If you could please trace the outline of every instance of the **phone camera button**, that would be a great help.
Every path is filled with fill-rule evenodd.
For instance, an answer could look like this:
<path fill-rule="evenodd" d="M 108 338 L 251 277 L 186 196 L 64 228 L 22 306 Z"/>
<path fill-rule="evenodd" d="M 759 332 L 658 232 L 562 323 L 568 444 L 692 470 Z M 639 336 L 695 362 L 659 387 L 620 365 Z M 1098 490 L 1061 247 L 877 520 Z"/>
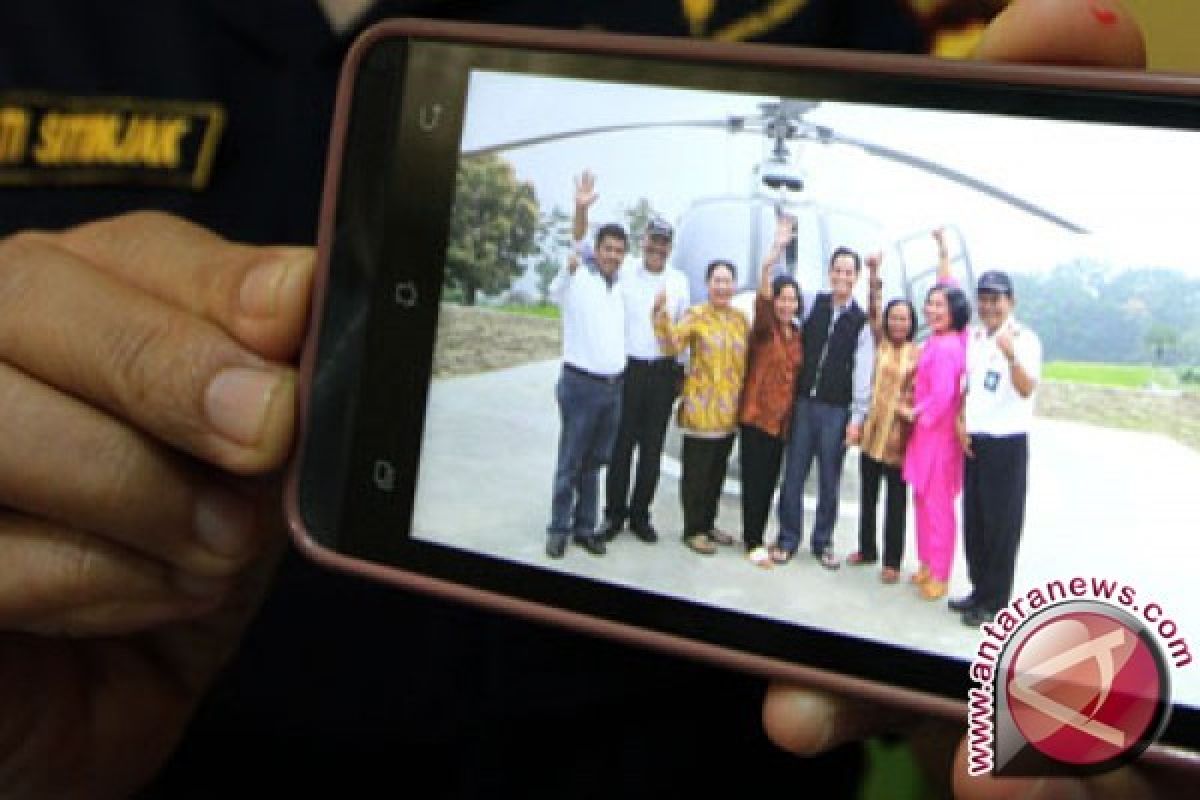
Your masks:
<path fill-rule="evenodd" d="M 404 281 L 396 284 L 395 291 L 395 300 L 396 304 L 404 308 L 411 308 L 415 307 L 418 301 L 419 297 L 416 285 L 411 281 Z"/>

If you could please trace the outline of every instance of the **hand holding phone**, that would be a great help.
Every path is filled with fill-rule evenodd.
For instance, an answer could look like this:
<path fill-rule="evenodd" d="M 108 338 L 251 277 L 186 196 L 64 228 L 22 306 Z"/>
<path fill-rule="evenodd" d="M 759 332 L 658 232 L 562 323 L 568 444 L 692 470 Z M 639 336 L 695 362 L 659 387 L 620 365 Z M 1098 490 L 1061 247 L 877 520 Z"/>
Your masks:
<path fill-rule="evenodd" d="M 277 501 L 266 480 L 283 466 L 294 436 L 294 374 L 287 362 L 299 348 L 310 298 L 313 254 L 308 248 L 256 248 L 233 243 L 176 216 L 141 211 L 60 230 L 7 237 L 0 250 L 5 328 L 0 381 L 7 421 L 0 464 L 4 498 L 0 600 L 0 781 L 5 795 L 28 797 L 129 797 L 165 763 L 209 684 L 236 647 L 270 576 L 281 533 Z"/>

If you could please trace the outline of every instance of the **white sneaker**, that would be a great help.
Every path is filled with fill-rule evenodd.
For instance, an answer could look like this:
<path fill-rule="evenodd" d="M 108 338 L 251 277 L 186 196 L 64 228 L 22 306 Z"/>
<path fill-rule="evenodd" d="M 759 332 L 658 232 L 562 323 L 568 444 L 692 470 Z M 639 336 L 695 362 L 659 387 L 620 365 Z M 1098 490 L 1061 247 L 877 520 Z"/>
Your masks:
<path fill-rule="evenodd" d="M 770 554 L 765 546 L 758 546 L 749 552 L 747 555 L 748 560 L 757 567 L 764 568 L 770 568 L 773 564 Z"/>

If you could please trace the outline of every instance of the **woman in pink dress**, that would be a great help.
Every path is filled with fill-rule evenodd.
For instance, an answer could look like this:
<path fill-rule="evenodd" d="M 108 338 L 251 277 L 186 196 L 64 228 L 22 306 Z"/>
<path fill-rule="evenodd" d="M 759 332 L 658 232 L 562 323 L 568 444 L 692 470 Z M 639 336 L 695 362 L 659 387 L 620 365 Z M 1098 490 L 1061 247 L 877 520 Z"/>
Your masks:
<path fill-rule="evenodd" d="M 956 535 L 955 500 L 962 488 L 963 452 L 955 429 L 962 402 L 962 383 L 965 367 L 966 328 L 970 315 L 969 301 L 961 289 L 949 283 L 939 283 L 928 291 L 924 308 L 926 321 L 932 332 L 919 357 L 914 382 L 913 406 L 902 414 L 914 424 L 902 467 L 904 481 L 913 488 L 919 568 L 913 579 L 925 599 L 935 600 L 945 595 L 953 558 Z"/>

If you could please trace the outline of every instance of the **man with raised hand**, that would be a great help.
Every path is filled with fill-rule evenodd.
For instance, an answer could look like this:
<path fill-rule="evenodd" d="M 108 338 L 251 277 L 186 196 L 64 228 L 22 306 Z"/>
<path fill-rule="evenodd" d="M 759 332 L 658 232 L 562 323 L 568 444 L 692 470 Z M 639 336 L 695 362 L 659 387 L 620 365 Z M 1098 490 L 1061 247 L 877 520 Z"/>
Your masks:
<path fill-rule="evenodd" d="M 605 554 L 605 543 L 597 529 L 599 472 L 608 463 L 617 429 L 625 367 L 624 329 L 626 308 L 616 278 L 627 251 L 628 237 L 621 225 L 607 224 L 597 229 L 591 253 L 584 252 L 579 234 L 581 219 L 586 230 L 586 211 L 595 201 L 594 176 L 586 170 L 576 181 L 575 224 L 577 246 L 550 285 L 550 297 L 561 307 L 563 339 L 563 367 L 556 389 L 561 425 L 553 487 L 551 519 L 547 529 L 546 554 L 553 559 L 564 556 L 568 538 L 595 556 Z"/>
<path fill-rule="evenodd" d="M 982 324 L 970 330 L 967 351 L 967 386 L 964 407 L 965 432 L 963 443 L 965 453 L 963 508 L 963 543 L 972 590 L 967 596 L 949 601 L 950 610 L 961 613 L 964 624 L 976 628 L 990 619 L 1011 600 L 1017 553 L 1023 527 L 1027 490 L 1029 450 L 1028 437 L 1034 417 L 1035 393 L 1042 365 L 1042 346 L 1036 332 L 1016 320 L 1014 289 L 1009 274 L 992 270 L 980 276 L 977 289 L 977 312 Z"/>

